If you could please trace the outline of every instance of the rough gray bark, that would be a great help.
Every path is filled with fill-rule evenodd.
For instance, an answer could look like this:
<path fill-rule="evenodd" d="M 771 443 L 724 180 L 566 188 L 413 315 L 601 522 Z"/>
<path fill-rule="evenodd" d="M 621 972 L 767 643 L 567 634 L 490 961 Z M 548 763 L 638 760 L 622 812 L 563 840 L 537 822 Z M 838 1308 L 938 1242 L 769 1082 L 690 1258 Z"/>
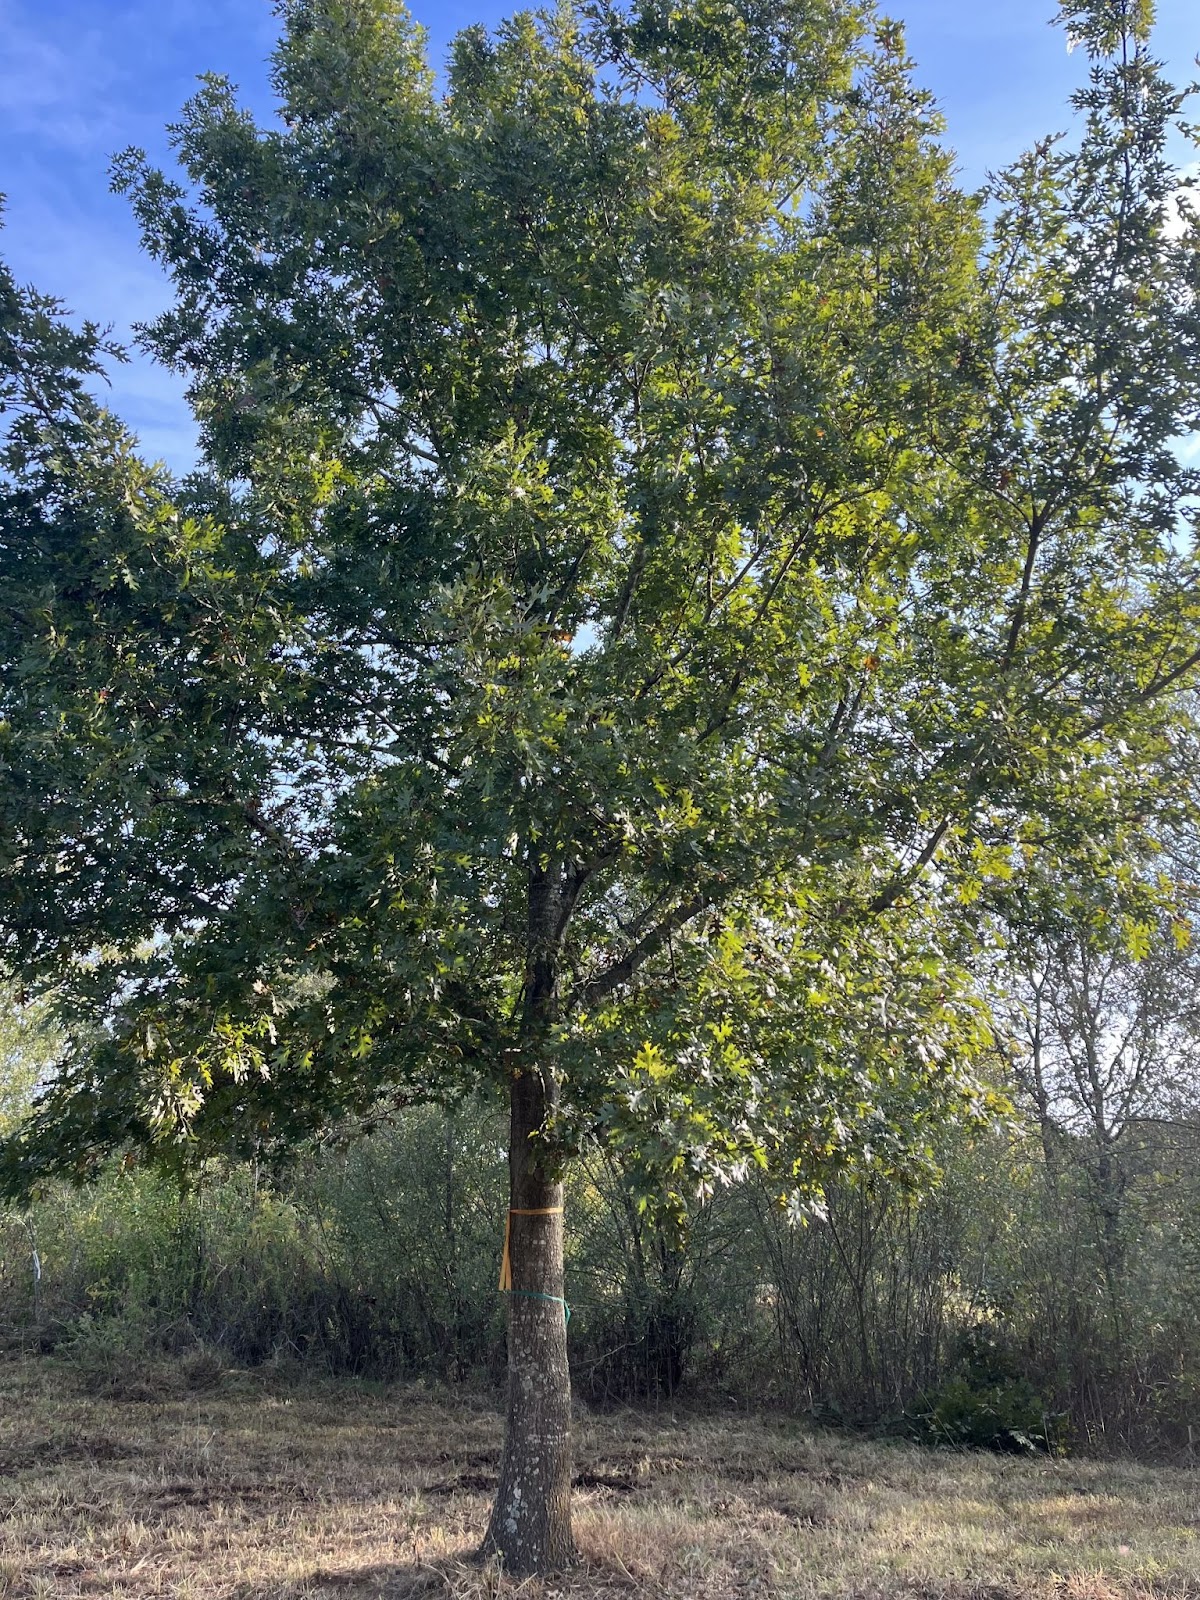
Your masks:
<path fill-rule="evenodd" d="M 547 1106 L 546 1089 L 538 1072 L 528 1070 L 513 1082 L 511 1097 L 511 1185 L 510 1252 L 512 1291 L 508 1297 L 509 1388 L 506 1432 L 499 1486 L 482 1552 L 501 1554 L 506 1570 L 517 1575 L 552 1573 L 576 1559 L 571 1522 L 570 1379 L 567 1358 L 565 1309 L 559 1298 L 563 1295 L 563 1213 L 563 1188 L 561 1183 L 545 1179 L 537 1169 L 530 1137 L 541 1125 Z"/>
<path fill-rule="evenodd" d="M 571 1391 L 567 1355 L 563 1257 L 563 1186 L 556 1173 L 547 1168 L 538 1138 L 554 1109 L 558 1087 L 541 1047 L 556 1012 L 556 958 L 580 882 L 573 875 L 537 868 L 530 871 L 527 969 L 522 1024 L 522 1066 L 512 1080 L 510 1100 L 510 1188 L 509 1253 L 512 1283 L 508 1299 L 508 1410 L 499 1487 L 481 1553 L 499 1553 L 507 1571 L 517 1575 L 550 1573 L 571 1564 L 576 1556 L 571 1525 Z"/>

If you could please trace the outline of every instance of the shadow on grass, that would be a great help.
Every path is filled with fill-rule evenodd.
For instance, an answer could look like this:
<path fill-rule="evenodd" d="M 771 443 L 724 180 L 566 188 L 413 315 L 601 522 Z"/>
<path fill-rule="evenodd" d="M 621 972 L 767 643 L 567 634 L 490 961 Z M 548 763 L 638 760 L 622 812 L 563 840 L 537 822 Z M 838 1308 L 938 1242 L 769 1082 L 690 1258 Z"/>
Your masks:
<path fill-rule="evenodd" d="M 462 1555 L 433 1561 L 367 1565 L 341 1571 L 315 1570 L 296 1592 L 307 1600 L 430 1600 L 554 1600 L 554 1596 L 576 1600 L 627 1600 L 631 1593 L 644 1594 L 650 1592 L 630 1574 L 605 1561 L 582 1559 L 570 1570 L 545 1579 L 506 1579 L 495 1560 L 480 1560 L 465 1549 Z M 238 1600 L 280 1600 L 280 1588 L 255 1586 L 238 1591 Z"/>

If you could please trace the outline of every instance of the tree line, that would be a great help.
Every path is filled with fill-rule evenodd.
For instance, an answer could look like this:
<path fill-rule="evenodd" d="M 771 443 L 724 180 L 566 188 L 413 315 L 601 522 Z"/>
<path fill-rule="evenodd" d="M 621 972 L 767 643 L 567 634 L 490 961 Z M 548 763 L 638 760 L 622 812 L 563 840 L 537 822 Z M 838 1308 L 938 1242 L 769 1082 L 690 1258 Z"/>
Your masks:
<path fill-rule="evenodd" d="M 1191 1461 L 1200 1424 L 1200 1077 L 1197 1073 L 1194 955 L 1170 940 L 1138 959 L 1065 949 L 1040 971 L 1022 1020 L 1041 1037 L 1006 1063 L 1014 1113 L 1008 1127 L 943 1132 L 934 1153 L 938 1180 L 915 1187 L 860 1174 L 829 1184 L 821 1213 L 797 1227 L 762 1174 L 719 1190 L 683 1226 L 639 1209 L 631 1176 L 593 1151 L 570 1182 L 566 1269 L 574 1391 L 589 1406 L 767 1405 L 838 1425 L 947 1445 L 1048 1453 L 1125 1451 Z M 203 1386 L 227 1367 L 266 1367 L 284 1381 L 330 1376 L 496 1385 L 505 1367 L 503 1308 L 496 1286 L 505 1204 L 505 1131 L 499 1105 L 473 1102 L 451 1111 L 411 1110 L 370 1136 L 295 1154 L 285 1169 L 215 1162 L 187 1179 L 113 1162 L 94 1188 L 54 1185 L 28 1208 L 0 1213 L 0 1338 L 9 1348 L 52 1352 L 98 1392 L 144 1394 L 149 1370 Z M 27 1108 L 44 1043 L 30 1026 L 4 1049 L 11 1119 Z M 1095 1064 L 1103 1054 L 1111 1090 L 1098 1117 Z M 1164 989 L 1175 1020 L 1169 1049 L 1161 1020 Z M 1128 1054 L 1132 1037 L 1153 1042 L 1154 1056 Z"/>

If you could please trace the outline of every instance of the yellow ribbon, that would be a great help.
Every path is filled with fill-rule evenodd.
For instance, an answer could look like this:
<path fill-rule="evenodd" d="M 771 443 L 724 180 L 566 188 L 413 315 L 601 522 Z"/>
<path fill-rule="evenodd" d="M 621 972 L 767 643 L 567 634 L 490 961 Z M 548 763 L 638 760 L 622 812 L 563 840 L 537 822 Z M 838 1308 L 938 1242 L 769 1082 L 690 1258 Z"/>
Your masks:
<path fill-rule="evenodd" d="M 527 1216 L 560 1214 L 564 1211 L 562 1205 L 542 1208 L 509 1208 L 507 1216 L 502 1260 L 500 1272 L 499 1287 L 500 1292 L 512 1292 L 512 1281 L 510 1257 L 510 1241 L 511 1219 L 513 1215 Z"/>

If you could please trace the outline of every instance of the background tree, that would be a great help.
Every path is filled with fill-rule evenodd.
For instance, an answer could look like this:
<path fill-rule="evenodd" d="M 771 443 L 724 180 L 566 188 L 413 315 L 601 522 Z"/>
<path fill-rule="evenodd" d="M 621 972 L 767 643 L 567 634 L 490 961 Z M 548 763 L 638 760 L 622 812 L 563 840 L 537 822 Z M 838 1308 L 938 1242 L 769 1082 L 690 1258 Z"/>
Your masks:
<path fill-rule="evenodd" d="M 1199 1086 L 1195 1064 L 1197 1029 L 1194 892 L 1185 863 L 1160 858 L 1142 880 L 1098 897 L 1094 887 L 1060 881 L 1018 894 L 1024 919 L 1013 917 L 1005 960 L 997 973 L 994 1012 L 1003 1017 L 1017 1102 L 1029 1115 L 1042 1147 L 1039 1175 L 1047 1212 L 1061 1215 L 1065 1252 L 1082 1265 L 1057 1269 L 1067 1318 L 1077 1330 L 1069 1352 L 1074 1411 L 1087 1394 L 1088 1426 L 1102 1431 L 1120 1420 L 1110 1399 L 1136 1392 L 1135 1374 L 1146 1365 L 1147 1270 L 1156 1250 L 1152 1235 L 1162 1225 L 1146 1195 L 1157 1190 L 1163 1215 L 1189 1164 Z"/>
<path fill-rule="evenodd" d="M 3 1156 L 10 1189 L 132 1141 L 164 1151 L 251 1150 L 484 1082 L 510 1095 L 510 1399 L 506 1450 L 487 1544 L 519 1572 L 570 1560 L 568 1388 L 562 1270 L 562 1171 L 583 1140 L 600 1138 L 677 1205 L 757 1163 L 799 1210 L 817 1200 L 822 1173 L 857 1162 L 913 1169 L 945 1115 L 988 1105 L 971 1072 L 988 1030 L 971 982 L 973 901 L 1033 852 L 1083 858 L 1101 877 L 1137 847 L 1147 819 L 1114 803 L 1113 770 L 1157 757 L 1195 664 L 1196 567 L 1179 534 L 1195 484 L 1169 447 L 1196 419 L 1200 364 L 1195 230 L 1167 239 L 1162 209 L 1176 182 L 1162 148 L 1179 103 L 1147 55 L 1146 18 L 1112 2 L 1068 13 L 1095 60 L 1079 149 L 1043 146 L 1003 181 L 989 241 L 977 205 L 955 189 L 930 100 L 913 87 L 899 29 L 839 0 L 554 13 L 460 36 L 442 95 L 395 0 L 289 0 L 276 65 L 281 125 L 257 129 L 223 81 L 207 78 L 176 131 L 182 183 L 127 153 L 116 170 L 177 299 L 144 337 L 189 378 L 204 467 L 179 486 L 149 469 L 69 375 L 94 359 L 18 298 L 10 316 L 10 392 L 24 397 L 5 461 L 1 917 L 7 957 L 95 1029 Z"/>
<path fill-rule="evenodd" d="M 48 1024 L 46 1004 L 32 1003 L 23 998 L 17 984 L 0 982 L 0 1135 L 6 1134 L 17 1127 L 31 1111 L 35 1095 L 56 1056 L 55 1040 Z"/>

